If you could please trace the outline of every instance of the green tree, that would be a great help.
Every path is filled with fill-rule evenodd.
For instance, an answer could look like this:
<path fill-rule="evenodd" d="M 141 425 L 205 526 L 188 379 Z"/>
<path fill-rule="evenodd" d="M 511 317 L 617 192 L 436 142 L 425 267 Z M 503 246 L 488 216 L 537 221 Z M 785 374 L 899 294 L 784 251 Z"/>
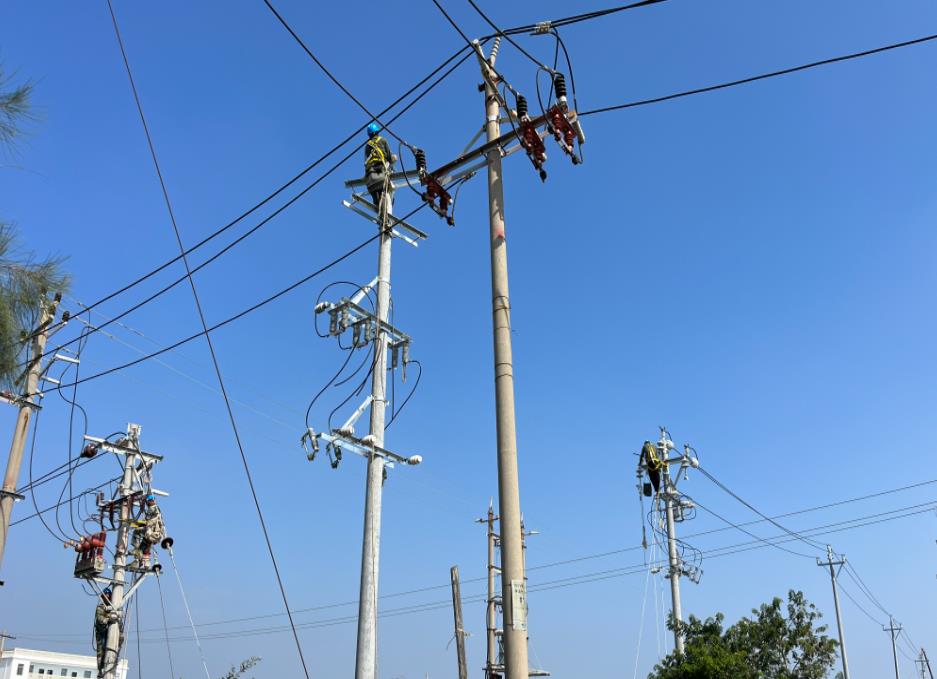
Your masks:
<path fill-rule="evenodd" d="M 69 278 L 63 271 L 61 258 L 38 259 L 31 253 L 20 250 L 17 245 L 17 231 L 14 225 L 0 221 L 0 388 L 16 390 L 15 382 L 21 371 L 20 363 L 29 338 L 37 326 L 40 300 L 49 292 L 62 292 L 68 287 Z M 23 132 L 22 123 L 31 117 L 31 83 L 12 86 L 0 67 L 0 148 L 11 149 Z"/>
<path fill-rule="evenodd" d="M 824 679 L 829 675 L 837 659 L 837 642 L 826 635 L 827 626 L 817 624 L 822 616 L 815 606 L 807 601 L 802 592 L 792 591 L 788 593 L 785 617 L 784 602 L 779 598 L 752 611 L 752 616 L 743 618 L 728 629 L 724 629 L 724 615 L 718 614 L 703 621 L 692 615 L 682 626 L 686 640 L 685 655 L 670 654 L 649 674 L 649 679 Z M 672 618 L 668 625 L 673 629 Z"/>

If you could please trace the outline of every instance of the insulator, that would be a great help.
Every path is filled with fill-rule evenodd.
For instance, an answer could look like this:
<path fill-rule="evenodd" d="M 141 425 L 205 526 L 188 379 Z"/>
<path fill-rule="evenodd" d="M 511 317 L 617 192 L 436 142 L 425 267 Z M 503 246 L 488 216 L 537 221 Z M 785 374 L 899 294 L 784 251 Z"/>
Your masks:
<path fill-rule="evenodd" d="M 334 336 L 337 332 L 337 323 L 338 325 L 337 313 L 333 310 L 330 314 L 329 334 Z"/>
<path fill-rule="evenodd" d="M 62 314 L 62 323 L 66 323 L 69 321 L 70 317 L 70 311 L 68 310 L 64 310 Z"/>
<path fill-rule="evenodd" d="M 554 73 L 554 87 L 556 94 L 558 100 L 565 100 L 567 96 L 567 92 L 565 78 L 562 73 Z"/>
<path fill-rule="evenodd" d="M 425 173 L 427 168 L 425 151 L 421 149 L 416 149 L 415 153 L 417 168 L 418 172 Z"/>
<path fill-rule="evenodd" d="M 517 114 L 519 118 L 523 118 L 528 116 L 528 104 L 526 98 L 522 95 L 517 95 L 516 101 L 517 107 Z"/>
<path fill-rule="evenodd" d="M 397 368 L 399 360 L 399 344 L 392 344 L 392 370 Z"/>
<path fill-rule="evenodd" d="M 499 52 L 500 47 L 501 43 L 501 36 L 497 36 L 495 39 L 490 52 L 489 59 L 489 63 L 493 64 L 495 61 Z"/>
<path fill-rule="evenodd" d="M 360 324 L 354 324 L 353 329 L 353 338 L 352 345 L 356 347 L 359 346 L 360 338 Z"/>

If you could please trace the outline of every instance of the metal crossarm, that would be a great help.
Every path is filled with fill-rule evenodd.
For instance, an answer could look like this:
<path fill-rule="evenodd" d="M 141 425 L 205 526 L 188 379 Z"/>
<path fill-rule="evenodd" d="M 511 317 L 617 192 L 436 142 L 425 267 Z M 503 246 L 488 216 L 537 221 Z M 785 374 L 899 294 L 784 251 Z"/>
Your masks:
<path fill-rule="evenodd" d="M 384 459 L 387 466 L 392 468 L 394 462 L 414 466 L 422 463 L 422 455 L 403 456 L 374 444 L 370 437 L 359 437 L 333 429 L 331 433 L 322 432 L 318 434 L 310 427 L 303 439 L 310 441 L 312 450 L 307 455 L 311 462 L 318 452 L 320 439 L 325 441 L 335 453 L 336 459 L 332 464 L 336 467 L 341 458 L 341 453 L 347 450 L 367 459 L 375 455 Z"/>
<path fill-rule="evenodd" d="M 416 248 L 419 240 L 424 240 L 428 238 L 428 234 L 400 219 L 388 213 L 387 217 L 392 234 Z M 381 225 L 377 212 L 376 206 L 359 194 L 352 194 L 351 198 L 352 202 L 343 199 L 342 204 L 357 214 L 377 225 Z"/>

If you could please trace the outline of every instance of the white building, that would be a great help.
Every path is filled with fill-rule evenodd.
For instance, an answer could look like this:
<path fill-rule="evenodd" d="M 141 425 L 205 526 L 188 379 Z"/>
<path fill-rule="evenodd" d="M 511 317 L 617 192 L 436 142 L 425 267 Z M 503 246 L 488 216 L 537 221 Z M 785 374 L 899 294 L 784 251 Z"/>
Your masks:
<path fill-rule="evenodd" d="M 98 673 L 96 656 L 90 656 L 20 648 L 5 649 L 0 656 L 0 679 L 97 679 Z M 126 679 L 128 668 L 128 659 L 121 659 L 118 664 L 117 679 Z"/>

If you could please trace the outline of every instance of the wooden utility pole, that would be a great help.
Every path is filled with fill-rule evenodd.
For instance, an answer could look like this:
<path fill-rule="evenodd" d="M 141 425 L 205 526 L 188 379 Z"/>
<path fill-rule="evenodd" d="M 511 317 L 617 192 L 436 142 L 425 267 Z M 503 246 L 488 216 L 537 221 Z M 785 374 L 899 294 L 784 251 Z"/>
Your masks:
<path fill-rule="evenodd" d="M 458 664 L 458 675 L 459 679 L 468 679 L 468 674 L 465 651 L 465 633 L 463 625 L 459 572 L 457 566 L 452 566 L 450 571 L 451 575 L 451 580 L 456 648 Z"/>
<path fill-rule="evenodd" d="M 2 488 L 0 492 L 0 566 L 2 564 L 14 502 L 19 498 L 16 492 L 19 474 L 33 412 L 38 406 L 37 391 L 42 370 L 42 358 L 49 334 L 49 329 L 54 319 L 57 306 L 61 299 L 61 295 L 56 295 L 51 301 L 44 298 L 40 300 L 39 326 L 34 334 L 27 368 L 24 393 L 18 401 L 19 408 Z"/>

